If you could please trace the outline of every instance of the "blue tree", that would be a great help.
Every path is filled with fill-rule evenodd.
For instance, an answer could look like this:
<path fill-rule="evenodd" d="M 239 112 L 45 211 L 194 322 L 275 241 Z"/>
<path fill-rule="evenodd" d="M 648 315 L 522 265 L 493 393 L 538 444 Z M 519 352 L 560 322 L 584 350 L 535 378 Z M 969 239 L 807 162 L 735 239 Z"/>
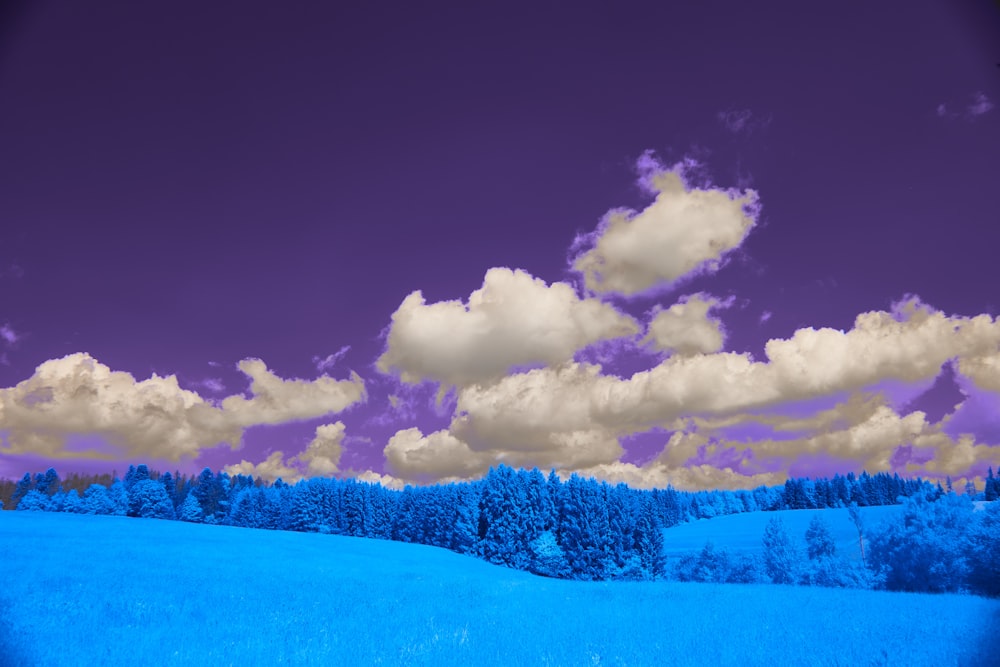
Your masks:
<path fill-rule="evenodd" d="M 144 518 L 171 519 L 175 518 L 173 503 L 162 484 L 147 478 L 134 483 L 128 494 L 130 502 L 129 511 L 129 516 Z"/>
<path fill-rule="evenodd" d="M 805 534 L 808 558 L 811 560 L 816 560 L 824 558 L 833 557 L 836 553 L 836 546 L 833 538 L 827 523 L 820 514 L 816 514 L 812 518 Z"/>
<path fill-rule="evenodd" d="M 984 490 L 984 499 L 988 502 L 996 501 L 1000 495 L 1000 484 L 995 476 L 991 465 L 989 468 Z"/>
<path fill-rule="evenodd" d="M 28 511 L 50 511 L 50 499 L 48 495 L 37 490 L 32 489 L 25 494 L 20 500 L 16 508 L 17 510 Z"/>
<path fill-rule="evenodd" d="M 791 584 L 798 583 L 801 570 L 801 557 L 792 542 L 780 517 L 772 516 L 766 526 L 762 542 L 765 571 L 772 582 L 779 584 Z"/>
<path fill-rule="evenodd" d="M 969 567 L 968 580 L 970 588 L 973 592 L 993 597 L 1000 597 L 1000 503 L 992 502 L 981 511 L 976 512 L 968 531 L 964 549 Z"/>
<path fill-rule="evenodd" d="M 924 493 L 908 498 L 901 513 L 884 522 L 881 528 L 871 535 L 869 546 L 869 563 L 889 590 L 917 592 L 954 592 L 963 590 L 970 566 L 961 548 L 972 522 L 972 501 L 967 497 L 951 493 L 933 502 Z"/>
<path fill-rule="evenodd" d="M 127 516 L 130 504 L 128 493 L 125 488 L 124 483 L 120 480 L 115 480 L 108 490 L 108 495 L 111 501 L 112 515 L 121 516 Z"/>
<path fill-rule="evenodd" d="M 68 513 L 73 513 L 78 514 L 85 513 L 85 508 L 77 490 L 72 488 L 70 491 L 66 492 L 63 499 L 61 511 Z"/>
<path fill-rule="evenodd" d="M 200 523 L 203 521 L 203 513 L 200 505 L 194 495 L 189 493 L 181 505 L 178 518 L 183 522 Z"/>
<path fill-rule="evenodd" d="M 48 496 L 52 496 L 62 490 L 59 476 L 54 468 L 49 468 L 44 475 L 36 476 L 35 490 Z"/>
<path fill-rule="evenodd" d="M 96 515 L 109 515 L 113 513 L 114 508 L 106 487 L 100 484 L 93 484 L 88 487 L 84 494 L 82 503 L 84 513 Z"/>
<path fill-rule="evenodd" d="M 13 506 L 16 508 L 21 499 L 31 490 L 33 489 L 33 481 L 30 473 L 25 473 L 21 480 L 16 484 L 11 501 Z"/>

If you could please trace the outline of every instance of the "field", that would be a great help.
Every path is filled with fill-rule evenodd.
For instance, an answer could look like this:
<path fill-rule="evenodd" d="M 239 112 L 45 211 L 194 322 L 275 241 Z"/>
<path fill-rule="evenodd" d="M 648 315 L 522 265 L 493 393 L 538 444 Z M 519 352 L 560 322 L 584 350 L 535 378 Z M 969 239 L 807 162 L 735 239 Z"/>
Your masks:
<path fill-rule="evenodd" d="M 990 665 L 1000 653 L 1000 601 L 957 595 L 938 596 L 755 585 L 750 586 L 666 583 L 586 583 L 544 579 L 430 547 L 325 535 L 271 532 L 134 518 L 3 511 L 0 516 L 0 659 L 6 665 L 371 665 L 908 665 Z"/>
<path fill-rule="evenodd" d="M 725 549 L 734 553 L 762 553 L 762 539 L 767 522 L 774 516 L 780 517 L 789 535 L 795 542 L 804 547 L 804 536 L 812 518 L 818 514 L 825 520 L 835 541 L 838 551 L 852 558 L 861 558 L 857 531 L 849 517 L 847 509 L 824 509 L 820 510 L 788 510 L 777 512 L 755 512 L 729 515 L 682 524 L 665 531 L 665 552 L 669 557 L 700 550 L 710 540 L 717 549 Z M 884 520 L 900 512 L 903 507 L 896 505 L 860 508 L 860 513 L 866 528 L 875 528 Z"/>

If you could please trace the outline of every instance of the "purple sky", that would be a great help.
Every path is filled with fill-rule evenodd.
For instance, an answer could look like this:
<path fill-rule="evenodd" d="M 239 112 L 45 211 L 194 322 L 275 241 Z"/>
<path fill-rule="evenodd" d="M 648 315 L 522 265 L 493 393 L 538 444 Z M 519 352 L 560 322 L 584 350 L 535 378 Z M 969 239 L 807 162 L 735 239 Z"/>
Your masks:
<path fill-rule="evenodd" d="M 57 0 L 28 3 L 4 17 L 0 68 L 0 476 L 12 478 L 53 465 L 61 472 L 124 470 L 130 462 L 192 473 L 206 466 L 263 475 L 356 475 L 393 484 L 475 478 L 500 461 L 649 486 L 744 488 L 865 468 L 956 480 L 1000 466 L 1000 335 L 997 248 L 1000 243 L 1000 12 L 991 2 L 689 3 L 478 3 L 433 11 L 407 3 L 169 3 L 153 8 L 119 0 L 89 5 Z"/>

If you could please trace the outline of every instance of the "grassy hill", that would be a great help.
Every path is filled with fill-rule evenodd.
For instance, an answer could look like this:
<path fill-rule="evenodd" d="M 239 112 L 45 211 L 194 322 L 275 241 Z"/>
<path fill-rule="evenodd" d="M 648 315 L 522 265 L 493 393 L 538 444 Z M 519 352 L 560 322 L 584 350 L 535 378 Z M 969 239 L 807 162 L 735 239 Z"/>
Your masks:
<path fill-rule="evenodd" d="M 1000 601 L 968 596 L 939 596 L 754 585 L 750 586 L 665 583 L 584 583 L 540 578 L 430 547 L 325 535 L 271 532 L 140 519 L 4 511 L 0 518 L 0 663 L 7 665 L 378 665 L 907 665 L 985 665 L 999 653 Z M 703 523 L 726 527 L 721 519 Z"/>
<path fill-rule="evenodd" d="M 724 548 L 731 552 L 762 553 L 762 538 L 767 522 L 774 516 L 780 517 L 793 540 L 804 547 L 805 541 L 804 536 L 812 518 L 818 514 L 826 520 L 839 552 L 854 558 L 860 558 L 857 530 L 849 518 L 848 509 L 825 509 L 821 510 L 787 510 L 775 512 L 756 512 L 730 515 L 697 521 L 673 527 L 665 531 L 665 551 L 670 557 L 699 550 L 710 540 L 717 549 Z M 866 528 L 875 528 L 884 520 L 901 512 L 902 506 L 861 507 L 860 512 Z"/>

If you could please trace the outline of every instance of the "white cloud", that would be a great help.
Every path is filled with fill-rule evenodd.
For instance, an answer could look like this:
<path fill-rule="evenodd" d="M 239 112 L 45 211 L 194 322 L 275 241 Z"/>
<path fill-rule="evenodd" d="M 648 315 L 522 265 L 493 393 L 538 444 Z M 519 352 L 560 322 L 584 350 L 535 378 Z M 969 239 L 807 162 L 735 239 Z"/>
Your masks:
<path fill-rule="evenodd" d="M 339 421 L 331 424 L 321 425 L 316 428 L 315 436 L 304 451 L 292 459 L 306 465 L 306 477 L 331 476 L 338 471 L 338 465 L 342 452 L 342 444 L 345 432 L 345 425 Z"/>
<path fill-rule="evenodd" d="M 598 294 L 618 294 L 630 296 L 670 284 L 693 274 L 718 271 L 728 253 L 741 245 L 756 221 L 759 209 L 757 191 L 747 189 L 742 194 L 735 190 L 689 188 L 681 172 L 694 168 L 688 164 L 679 164 L 666 171 L 662 167 L 642 179 L 656 192 L 655 200 L 641 212 L 616 208 L 607 214 L 595 232 L 577 238 L 571 252 L 584 249 L 571 260 L 572 268 L 583 275 L 587 289 Z M 652 159 L 647 155 L 640 162 L 647 165 Z"/>
<path fill-rule="evenodd" d="M 265 461 L 255 465 L 245 460 L 241 460 L 240 464 L 224 466 L 223 471 L 232 476 L 242 474 L 264 479 L 273 483 L 279 476 L 286 483 L 293 484 L 302 477 L 298 470 L 287 466 L 283 460 L 283 452 L 274 450 Z"/>
<path fill-rule="evenodd" d="M 420 291 L 411 293 L 393 314 L 386 350 L 378 360 L 378 368 L 384 373 L 399 371 L 402 380 L 411 384 L 431 379 L 445 386 L 463 386 L 497 381 L 514 366 L 534 364 L 554 365 L 569 360 L 577 350 L 598 341 L 636 335 L 640 328 L 633 319 L 595 299 L 580 299 L 570 285 L 560 282 L 549 285 L 521 270 L 494 268 L 486 272 L 483 287 L 471 293 L 467 306 L 458 300 L 426 304 Z"/>
<path fill-rule="evenodd" d="M 980 116 L 990 111 L 994 106 L 984 93 L 978 92 L 973 95 L 973 101 L 967 108 L 967 112 L 972 116 Z"/>
<path fill-rule="evenodd" d="M 342 358 L 347 354 L 352 347 L 349 345 L 345 345 L 336 352 L 330 354 L 325 357 L 313 356 L 313 362 L 318 370 L 322 372 L 330 369 Z"/>
<path fill-rule="evenodd" d="M 1000 351 L 996 351 L 990 354 L 963 357 L 959 359 L 957 372 L 971 380 L 979 388 L 983 390 L 1000 393 Z"/>
<path fill-rule="evenodd" d="M 220 378 L 207 378 L 198 383 L 203 387 L 214 393 L 220 393 L 225 391 L 225 386 Z"/>
<path fill-rule="evenodd" d="M 384 450 L 389 468 L 394 475 L 407 479 L 418 479 L 422 477 L 429 477 L 438 480 L 479 477 L 488 470 L 494 459 L 487 454 L 473 451 L 463 442 L 446 431 L 435 431 L 425 436 L 417 427 L 398 431 L 392 436 Z"/>
<path fill-rule="evenodd" d="M 681 355 L 703 354 L 717 352 L 722 349 L 724 341 L 724 332 L 720 321 L 707 315 L 711 308 L 727 305 L 706 294 L 700 293 L 681 298 L 678 303 L 665 310 L 654 308 L 653 314 L 644 343 L 649 342 L 657 350 L 672 352 Z"/>
<path fill-rule="evenodd" d="M 340 412 L 355 403 L 364 401 L 367 397 L 363 380 L 353 371 L 350 380 L 339 381 L 324 375 L 312 381 L 297 379 L 283 380 L 271 372 L 263 361 L 256 359 L 246 359 L 239 362 L 238 369 L 252 379 L 251 386 L 252 398 L 247 399 L 240 395 L 229 396 L 222 401 L 222 409 L 231 420 L 243 426 L 263 424 L 276 424 L 289 421 L 304 420 Z"/>
<path fill-rule="evenodd" d="M 14 345 L 20 340 L 20 336 L 9 324 L 0 325 L 0 337 L 9 345 Z"/>
<path fill-rule="evenodd" d="M 375 484 L 379 484 L 385 488 L 399 490 L 403 490 L 407 482 L 391 475 L 378 473 L 370 470 L 363 471 L 352 476 L 359 481 Z"/>
<path fill-rule="evenodd" d="M 244 427 L 306 419 L 341 411 L 364 396 L 364 386 L 359 377 L 339 382 L 324 376 L 314 381 L 284 380 L 270 373 L 260 360 L 246 360 L 238 367 L 253 380 L 251 385 L 252 399 L 231 395 L 218 407 L 204 400 L 198 393 L 180 388 L 175 376 L 153 377 L 137 382 L 131 374 L 112 370 L 83 352 L 42 363 L 31 377 L 13 387 L 0 389 L 0 430 L 8 431 L 8 447 L 0 449 L 5 454 L 31 454 L 49 457 L 107 457 L 98 451 L 70 452 L 65 450 L 67 437 L 86 434 L 99 436 L 121 449 L 123 457 L 164 459 L 176 462 L 184 457 L 196 457 L 202 450 L 225 442 L 235 449 L 240 446 Z"/>
<path fill-rule="evenodd" d="M 273 481 L 279 477 L 290 484 L 302 478 L 329 477 L 338 472 L 338 465 L 342 452 L 342 444 L 345 433 L 345 425 L 339 421 L 331 424 L 320 425 L 316 428 L 315 436 L 303 451 L 286 461 L 282 451 L 272 452 L 264 462 L 256 464 L 243 460 L 238 464 L 224 467 L 223 470 L 232 475 L 239 474 L 251 475 Z M 302 465 L 306 466 L 303 473 Z"/>
<path fill-rule="evenodd" d="M 807 433 L 801 439 L 754 442 L 753 451 L 780 457 L 792 456 L 794 451 L 824 453 L 868 461 L 871 470 L 884 469 L 894 446 L 909 439 L 938 437 L 919 412 L 900 418 L 886 404 L 886 397 L 856 392 L 892 380 L 908 383 L 930 382 L 950 358 L 980 355 L 1000 345 L 1000 325 L 987 316 L 950 318 L 911 298 L 897 305 L 892 313 L 879 311 L 859 314 L 851 331 L 800 329 L 788 340 L 774 339 L 766 344 L 767 362 L 754 362 L 748 354 L 718 353 L 674 357 L 625 379 L 602 374 L 600 365 L 570 363 L 508 375 L 494 384 L 468 386 L 459 390 L 456 412 L 448 432 L 461 446 L 438 448 L 448 454 L 449 471 L 483 469 L 498 461 L 573 470 L 612 465 L 621 459 L 620 437 L 658 427 L 676 429 L 686 421 L 707 429 L 750 422 L 769 424 L 776 430 Z M 788 403 L 836 395 L 847 391 L 850 398 L 834 408 L 795 418 L 766 412 Z M 671 473 L 693 455 L 696 438 L 677 442 L 665 459 Z M 409 451 L 431 449 L 416 436 L 407 441 Z M 463 457 L 472 457 L 469 469 L 463 469 Z"/>

